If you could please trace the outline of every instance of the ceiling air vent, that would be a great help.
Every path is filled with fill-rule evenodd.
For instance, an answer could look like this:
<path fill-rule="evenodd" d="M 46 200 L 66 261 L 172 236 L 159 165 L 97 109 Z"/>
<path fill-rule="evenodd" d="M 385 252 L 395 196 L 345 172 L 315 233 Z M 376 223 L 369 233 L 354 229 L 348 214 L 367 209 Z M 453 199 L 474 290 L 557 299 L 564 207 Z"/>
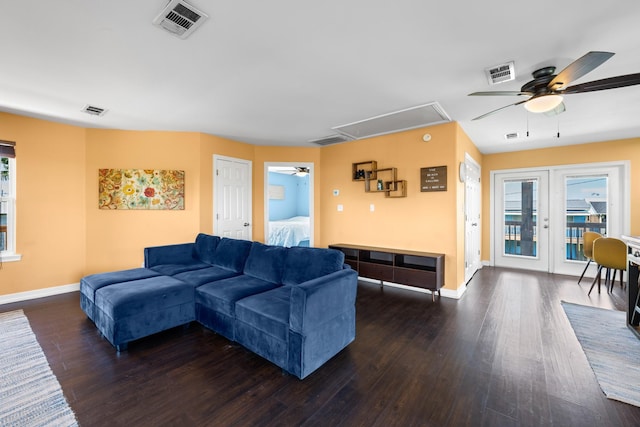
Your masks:
<path fill-rule="evenodd" d="M 511 132 L 513 133 L 509 133 L 505 134 L 505 139 L 507 140 L 511 140 L 516 139 L 520 136 L 519 135 L 517 132 Z"/>
<path fill-rule="evenodd" d="M 171 0 L 167 5 L 153 21 L 153 24 L 162 28 L 174 35 L 182 39 L 186 38 L 198 28 L 209 16 L 182 0 Z"/>
<path fill-rule="evenodd" d="M 485 72 L 487 76 L 488 81 L 490 85 L 494 85 L 500 83 L 513 80 L 515 79 L 515 73 L 514 62 L 512 61 L 507 63 L 494 66 L 486 69 Z"/>
<path fill-rule="evenodd" d="M 437 102 L 434 102 L 378 116 L 333 128 L 336 131 L 355 139 L 367 138 L 392 133 L 443 123 L 452 121 Z"/>
<path fill-rule="evenodd" d="M 99 116 L 103 116 L 107 111 L 106 109 L 99 107 L 86 104 L 84 107 L 81 111 L 91 115 Z"/>
<path fill-rule="evenodd" d="M 345 142 L 353 140 L 352 138 L 347 137 L 343 135 L 333 135 L 329 136 L 313 140 L 309 140 L 309 142 L 323 146 L 339 143 Z"/>

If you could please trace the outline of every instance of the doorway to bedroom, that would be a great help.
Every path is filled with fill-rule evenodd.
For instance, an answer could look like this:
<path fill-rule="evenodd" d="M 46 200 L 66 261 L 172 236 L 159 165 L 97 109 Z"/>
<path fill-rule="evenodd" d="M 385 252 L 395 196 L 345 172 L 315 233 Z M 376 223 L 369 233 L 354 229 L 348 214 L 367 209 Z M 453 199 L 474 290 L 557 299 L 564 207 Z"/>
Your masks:
<path fill-rule="evenodd" d="M 295 246 L 314 246 L 313 228 L 314 220 L 313 215 L 314 209 L 313 204 L 314 196 L 313 192 L 314 184 L 314 163 L 298 162 L 265 162 L 265 193 L 264 197 L 265 215 L 265 242 L 271 245 L 290 247 Z"/>

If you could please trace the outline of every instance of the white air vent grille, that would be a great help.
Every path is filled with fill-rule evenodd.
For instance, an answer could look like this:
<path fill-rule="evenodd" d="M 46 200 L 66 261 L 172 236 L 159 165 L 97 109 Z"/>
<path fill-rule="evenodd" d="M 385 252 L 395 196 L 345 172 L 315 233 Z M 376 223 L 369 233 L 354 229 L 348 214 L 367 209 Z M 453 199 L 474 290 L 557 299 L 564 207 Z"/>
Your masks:
<path fill-rule="evenodd" d="M 513 60 L 511 62 L 494 66 L 486 69 L 485 72 L 487 76 L 488 81 L 490 85 L 494 85 L 500 83 L 513 80 L 515 79 L 515 66 Z"/>
<path fill-rule="evenodd" d="M 509 133 L 505 134 L 505 139 L 510 140 L 517 139 L 519 136 L 520 135 L 516 132 L 511 132 L 513 133 Z"/>
<path fill-rule="evenodd" d="M 209 16 L 182 0 L 171 0 L 158 16 L 153 21 L 154 25 L 158 26 L 178 37 L 184 39 L 194 32 Z"/>
<path fill-rule="evenodd" d="M 332 136 L 328 136 L 321 138 L 307 141 L 309 142 L 323 146 L 339 143 L 345 142 L 353 140 L 352 138 L 347 137 L 343 135 L 330 135 Z"/>
<path fill-rule="evenodd" d="M 95 106 L 90 105 L 86 104 L 81 111 L 91 115 L 102 116 L 107 112 L 107 110 L 103 108 Z"/>
<path fill-rule="evenodd" d="M 377 136 L 412 129 L 419 128 L 452 121 L 437 102 L 426 104 L 378 116 L 333 128 L 336 131 L 355 139 L 359 139 Z"/>

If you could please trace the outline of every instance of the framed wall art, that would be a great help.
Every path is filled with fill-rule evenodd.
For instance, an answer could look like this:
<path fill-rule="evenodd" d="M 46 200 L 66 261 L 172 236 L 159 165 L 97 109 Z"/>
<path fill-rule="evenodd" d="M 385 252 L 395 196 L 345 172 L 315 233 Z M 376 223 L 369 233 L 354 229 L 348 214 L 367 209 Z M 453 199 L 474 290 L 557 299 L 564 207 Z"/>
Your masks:
<path fill-rule="evenodd" d="M 184 171 L 178 170 L 136 169 L 99 169 L 99 209 L 116 210 L 184 210 L 184 196 L 185 192 Z"/>

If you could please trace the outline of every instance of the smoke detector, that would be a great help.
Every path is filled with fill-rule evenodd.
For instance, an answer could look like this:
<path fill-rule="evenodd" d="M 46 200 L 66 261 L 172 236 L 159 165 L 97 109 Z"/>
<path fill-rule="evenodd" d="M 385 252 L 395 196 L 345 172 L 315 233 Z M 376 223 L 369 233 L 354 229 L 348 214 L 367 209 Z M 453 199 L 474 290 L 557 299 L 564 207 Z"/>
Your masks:
<path fill-rule="evenodd" d="M 500 83 L 513 80 L 515 79 L 515 70 L 514 61 L 512 61 L 507 63 L 501 64 L 485 69 L 485 72 L 487 76 L 488 82 L 490 85 L 494 85 Z"/>
<path fill-rule="evenodd" d="M 193 33 L 209 16 L 183 0 L 171 0 L 163 10 L 158 15 L 153 21 L 153 24 L 167 31 L 177 37 L 184 39 Z"/>

